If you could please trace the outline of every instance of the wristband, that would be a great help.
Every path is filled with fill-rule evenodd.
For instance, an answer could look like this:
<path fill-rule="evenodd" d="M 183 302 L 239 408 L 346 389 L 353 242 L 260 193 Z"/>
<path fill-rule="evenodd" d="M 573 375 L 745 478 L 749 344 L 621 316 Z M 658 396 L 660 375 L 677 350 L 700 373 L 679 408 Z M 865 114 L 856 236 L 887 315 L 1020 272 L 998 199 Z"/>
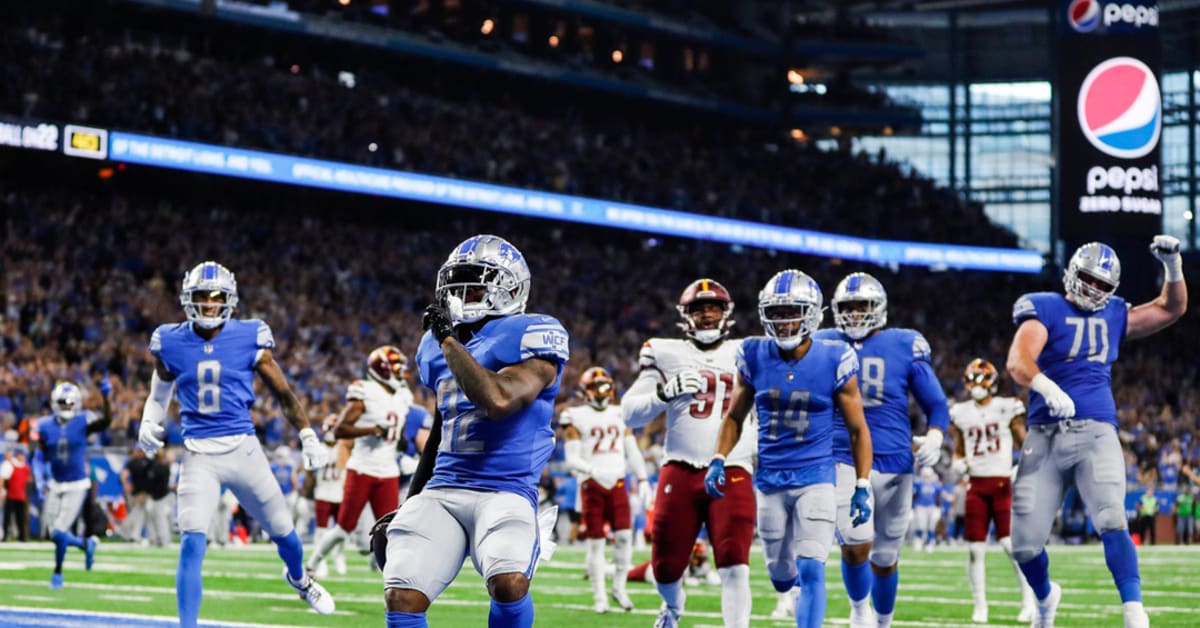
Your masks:
<path fill-rule="evenodd" d="M 712 461 L 720 460 L 720 461 L 725 463 L 726 459 L 725 455 L 719 453 L 715 453 L 712 458 Z"/>
<path fill-rule="evenodd" d="M 1183 280 L 1183 274 L 1182 259 L 1180 255 L 1176 255 L 1170 262 L 1164 262 L 1164 270 L 1165 282 L 1169 283 Z"/>
<path fill-rule="evenodd" d="M 869 478 L 858 478 L 856 481 L 856 488 L 865 488 L 869 489 L 871 485 Z"/>

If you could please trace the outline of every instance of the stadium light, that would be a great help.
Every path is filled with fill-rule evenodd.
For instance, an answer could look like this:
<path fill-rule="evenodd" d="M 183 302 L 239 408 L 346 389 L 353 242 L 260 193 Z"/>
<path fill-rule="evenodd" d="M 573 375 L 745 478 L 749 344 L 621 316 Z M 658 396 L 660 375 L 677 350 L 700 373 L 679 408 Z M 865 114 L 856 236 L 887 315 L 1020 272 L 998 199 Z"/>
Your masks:
<path fill-rule="evenodd" d="M 560 41 L 559 37 L 556 35 L 551 35 L 548 40 L 550 47 L 555 48 L 559 45 Z"/>
<path fill-rule="evenodd" d="M 623 52 L 619 49 L 614 49 L 612 52 L 612 61 L 615 63 L 621 63 L 623 59 Z"/>
<path fill-rule="evenodd" d="M 805 83 L 804 78 L 802 74 L 798 71 L 794 69 L 789 69 L 787 73 L 787 78 L 789 83 L 795 85 L 799 85 Z"/>
<path fill-rule="evenodd" d="M 494 21 L 489 18 L 483 21 L 480 30 L 481 34 L 485 36 L 490 35 L 494 29 L 495 25 Z"/>

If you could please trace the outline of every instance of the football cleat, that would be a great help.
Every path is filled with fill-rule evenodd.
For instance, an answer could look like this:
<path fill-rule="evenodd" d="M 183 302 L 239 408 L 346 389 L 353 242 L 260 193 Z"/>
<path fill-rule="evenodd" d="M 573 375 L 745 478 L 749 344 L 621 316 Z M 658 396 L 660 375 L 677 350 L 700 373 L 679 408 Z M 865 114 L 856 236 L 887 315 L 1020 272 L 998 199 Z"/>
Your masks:
<path fill-rule="evenodd" d="M 786 619 L 794 616 L 797 597 L 792 594 L 799 591 L 795 587 L 789 591 L 778 594 L 776 607 L 769 616 L 773 619 Z"/>
<path fill-rule="evenodd" d="M 1149 618 L 1143 605 L 1139 602 L 1124 603 L 1124 628 L 1149 628 L 1150 624 Z"/>
<path fill-rule="evenodd" d="M 1053 628 L 1054 625 L 1057 608 L 1061 600 L 1062 592 L 1061 585 L 1052 581 L 1050 594 L 1044 600 L 1037 600 L 1037 611 L 1031 621 L 1031 628 Z"/>
<path fill-rule="evenodd" d="M 1031 603 L 1029 604 L 1023 604 L 1017 618 L 1018 623 L 1022 623 L 1031 622 L 1036 615 L 1037 611 L 1036 603 Z"/>
<path fill-rule="evenodd" d="M 985 604 L 976 604 L 974 607 L 971 618 L 971 622 L 984 624 L 988 623 L 988 606 Z"/>
<path fill-rule="evenodd" d="M 664 606 L 661 610 L 654 625 L 654 628 L 678 628 L 679 624 L 680 614 Z"/>
<path fill-rule="evenodd" d="M 625 612 L 631 612 L 634 607 L 632 601 L 627 593 L 623 591 L 619 592 L 615 590 L 611 592 L 611 596 L 614 602 Z"/>
<path fill-rule="evenodd" d="M 851 601 L 851 611 L 849 621 L 850 628 L 876 628 L 877 624 L 876 618 L 872 607 L 869 598 L 865 598 L 857 603 Z"/>
<path fill-rule="evenodd" d="M 62 573 L 53 573 L 50 583 L 49 588 L 53 590 L 58 590 L 63 588 L 64 579 Z"/>
<path fill-rule="evenodd" d="M 298 593 L 300 598 L 306 601 L 313 610 L 322 615 L 328 615 L 333 613 L 335 609 L 335 602 L 329 593 L 318 583 L 310 577 L 306 575 L 303 582 L 297 583 L 292 580 L 285 565 L 282 573 L 286 582 Z"/>
<path fill-rule="evenodd" d="M 85 569 L 88 571 L 92 570 L 94 564 L 95 552 L 99 542 L 98 537 L 94 536 L 89 536 L 85 542 Z"/>

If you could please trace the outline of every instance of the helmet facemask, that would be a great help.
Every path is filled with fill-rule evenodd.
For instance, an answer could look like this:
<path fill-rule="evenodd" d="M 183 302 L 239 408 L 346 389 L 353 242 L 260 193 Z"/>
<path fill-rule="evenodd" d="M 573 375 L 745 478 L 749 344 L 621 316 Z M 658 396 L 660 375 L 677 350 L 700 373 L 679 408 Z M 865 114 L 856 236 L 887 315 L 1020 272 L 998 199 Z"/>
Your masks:
<path fill-rule="evenodd" d="M 854 340 L 860 340 L 875 330 L 884 327 L 887 321 L 886 300 L 878 297 L 868 299 L 853 299 L 835 300 L 831 303 L 835 323 L 838 329 Z"/>
<path fill-rule="evenodd" d="M 678 305 L 677 308 L 683 321 L 680 325 L 686 335 L 702 345 L 708 345 L 718 342 L 728 335 L 733 325 L 732 314 L 735 304 L 714 299 L 696 300 L 688 305 Z M 695 319 L 699 309 L 706 304 L 717 304 L 721 309 L 721 316 L 712 328 L 702 328 Z"/>
<path fill-rule="evenodd" d="M 226 323 L 231 317 L 238 303 L 237 285 L 233 273 L 221 265 L 214 262 L 205 262 L 196 266 L 185 275 L 180 295 L 180 302 L 189 321 L 202 329 L 215 329 Z"/>
<path fill-rule="evenodd" d="M 82 409 L 82 393 L 79 387 L 69 382 L 60 382 L 54 388 L 51 395 L 51 405 L 53 413 L 60 422 L 66 422 L 75 417 Z"/>
<path fill-rule="evenodd" d="M 1111 247 L 1098 242 L 1092 242 L 1079 247 L 1072 256 L 1064 275 L 1064 288 L 1073 303 L 1080 308 L 1087 311 L 1098 311 L 1104 308 L 1119 285 L 1121 268 L 1119 259 Z"/>
<path fill-rule="evenodd" d="M 496 236 L 480 235 L 469 239 L 458 246 L 439 270 L 436 287 L 436 300 L 447 307 L 452 321 L 455 325 L 473 323 L 490 316 L 505 316 L 524 312 L 530 289 L 530 272 L 519 251 L 505 240 Z"/>
<path fill-rule="evenodd" d="M 781 349 L 792 350 L 801 344 L 819 327 L 821 311 L 820 305 L 807 303 L 801 304 L 788 303 L 775 305 L 760 305 L 759 312 L 764 331 L 772 338 Z"/>

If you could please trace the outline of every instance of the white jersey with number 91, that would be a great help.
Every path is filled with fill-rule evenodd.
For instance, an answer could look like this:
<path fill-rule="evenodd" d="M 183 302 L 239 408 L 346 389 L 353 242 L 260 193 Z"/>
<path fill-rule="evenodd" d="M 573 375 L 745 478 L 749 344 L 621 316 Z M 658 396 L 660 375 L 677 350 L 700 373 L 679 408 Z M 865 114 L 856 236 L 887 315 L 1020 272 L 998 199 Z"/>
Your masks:
<path fill-rule="evenodd" d="M 1025 406 L 1019 399 L 1008 397 L 992 397 L 987 405 L 980 405 L 973 401 L 964 401 L 953 404 L 950 409 L 951 422 L 963 435 L 968 472 L 971 477 L 1005 477 L 1010 475 L 1012 468 L 1012 441 L 1011 425 L 1014 419 L 1025 415 Z"/>
<path fill-rule="evenodd" d="M 726 339 L 715 349 L 703 351 L 690 340 L 654 338 L 644 344 L 639 355 L 640 377 L 653 377 L 663 384 L 685 369 L 698 370 L 706 383 L 701 393 L 677 397 L 670 402 L 666 411 L 665 459 L 683 462 L 698 468 L 707 467 L 716 449 L 716 443 L 723 417 L 730 404 L 736 379 L 736 355 L 742 339 Z M 738 466 L 753 472 L 757 440 L 757 424 L 753 412 L 744 424 L 741 437 L 726 459 L 726 466 Z"/>
<path fill-rule="evenodd" d="M 398 477 L 400 473 L 397 457 L 397 441 L 403 434 L 404 423 L 412 402 L 412 393 L 406 389 L 400 389 L 391 394 L 379 383 L 368 380 L 357 380 L 347 389 L 346 400 L 359 400 L 364 404 L 365 410 L 355 423 L 355 427 L 382 427 L 386 429 L 386 435 L 382 437 L 375 435 L 357 437 L 346 467 L 358 473 L 383 478 Z"/>

